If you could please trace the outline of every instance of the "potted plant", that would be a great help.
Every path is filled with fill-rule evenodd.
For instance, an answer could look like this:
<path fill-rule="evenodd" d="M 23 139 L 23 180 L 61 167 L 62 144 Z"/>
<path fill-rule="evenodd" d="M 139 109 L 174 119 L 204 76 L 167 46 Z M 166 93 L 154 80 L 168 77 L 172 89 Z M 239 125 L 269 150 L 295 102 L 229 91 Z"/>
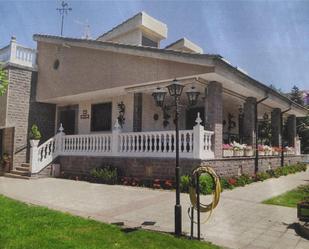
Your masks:
<path fill-rule="evenodd" d="M 285 149 L 285 154 L 288 155 L 293 155 L 294 153 L 294 148 L 292 147 L 286 146 Z"/>
<path fill-rule="evenodd" d="M 265 154 L 264 146 L 262 145 L 258 145 L 258 152 L 260 156 L 264 156 Z"/>
<path fill-rule="evenodd" d="M 281 148 L 279 147 L 273 147 L 272 149 L 272 153 L 275 157 L 276 156 L 280 155 L 281 151 Z"/>
<path fill-rule="evenodd" d="M 222 145 L 223 153 L 223 157 L 232 157 L 233 155 L 233 146 L 232 146 L 229 144 L 224 144 Z"/>
<path fill-rule="evenodd" d="M 10 172 L 11 158 L 9 154 L 5 153 L 4 153 L 0 161 L 0 165 L 2 169 L 3 172 Z"/>
<path fill-rule="evenodd" d="M 244 150 L 246 145 L 242 144 L 240 144 L 234 141 L 232 144 L 234 153 L 234 156 L 240 157 L 244 156 Z"/>
<path fill-rule="evenodd" d="M 252 157 L 254 153 L 253 154 L 253 150 L 252 146 L 248 146 L 246 145 L 244 150 L 245 154 L 245 156 L 247 156 Z"/>
<path fill-rule="evenodd" d="M 30 143 L 32 147 L 34 146 L 38 146 L 39 142 L 41 138 L 42 137 L 38 127 L 37 125 L 33 124 L 30 131 Z"/>
<path fill-rule="evenodd" d="M 263 146 L 265 155 L 268 156 L 272 155 L 272 148 L 270 146 L 266 145 Z"/>

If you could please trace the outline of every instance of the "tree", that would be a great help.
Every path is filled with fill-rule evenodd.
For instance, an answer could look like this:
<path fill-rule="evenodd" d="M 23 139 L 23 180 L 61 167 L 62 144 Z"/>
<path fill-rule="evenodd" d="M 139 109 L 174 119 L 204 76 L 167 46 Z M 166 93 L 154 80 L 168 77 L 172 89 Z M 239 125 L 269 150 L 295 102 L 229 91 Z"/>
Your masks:
<path fill-rule="evenodd" d="M 304 103 L 303 99 L 302 94 L 299 89 L 296 85 L 294 85 L 291 91 L 290 98 L 293 101 L 301 105 L 304 105 Z"/>
<path fill-rule="evenodd" d="M 8 82 L 7 72 L 1 67 L 1 64 L 0 66 L 0 96 L 3 96 L 5 93 L 7 89 L 9 83 Z"/>

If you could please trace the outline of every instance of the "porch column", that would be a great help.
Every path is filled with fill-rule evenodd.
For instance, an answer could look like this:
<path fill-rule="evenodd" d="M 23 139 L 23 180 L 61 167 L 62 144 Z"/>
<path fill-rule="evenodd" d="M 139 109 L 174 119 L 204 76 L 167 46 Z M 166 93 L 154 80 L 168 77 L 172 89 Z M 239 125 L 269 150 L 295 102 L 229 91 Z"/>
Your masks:
<path fill-rule="evenodd" d="M 281 110 L 280 108 L 276 108 L 272 110 L 271 115 L 271 138 L 272 146 L 281 147 L 282 141 L 281 120 Z"/>
<path fill-rule="evenodd" d="M 288 146 L 295 147 L 296 143 L 296 116 L 294 115 L 289 115 L 287 119 L 287 136 Z"/>
<path fill-rule="evenodd" d="M 223 118 L 223 107 L 222 88 L 222 84 L 218 82 L 212 81 L 205 90 L 205 97 L 206 95 L 204 106 L 205 104 L 205 128 L 214 131 L 214 135 L 212 140 L 214 155 L 215 153 L 215 158 L 222 158 L 222 152 L 223 130 L 223 124 L 222 126 Z"/>
<path fill-rule="evenodd" d="M 255 114 L 256 102 L 256 98 L 252 97 L 248 97 L 245 102 L 244 105 L 244 118 L 243 127 L 244 143 L 252 146 L 255 147 L 256 132 L 255 131 Z"/>
<path fill-rule="evenodd" d="M 141 132 L 142 130 L 142 93 L 134 93 L 134 98 L 133 123 L 133 131 L 136 132 Z"/>

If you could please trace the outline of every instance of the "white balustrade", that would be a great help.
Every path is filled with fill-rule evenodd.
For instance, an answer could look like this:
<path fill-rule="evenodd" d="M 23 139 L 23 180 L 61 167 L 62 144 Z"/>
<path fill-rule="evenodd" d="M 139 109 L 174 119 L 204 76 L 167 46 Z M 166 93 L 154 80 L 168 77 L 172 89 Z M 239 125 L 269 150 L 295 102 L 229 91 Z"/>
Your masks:
<path fill-rule="evenodd" d="M 32 147 L 30 153 L 30 161 L 32 168 L 32 173 L 38 173 L 49 164 L 58 156 L 103 156 L 126 157 L 149 157 L 174 158 L 176 150 L 176 136 L 175 131 L 161 131 L 139 132 L 121 132 L 119 126 L 116 121 L 115 128 L 112 133 L 76 135 L 65 135 L 61 126 L 57 135 L 38 147 L 37 145 L 32 143 Z M 198 116 L 197 123 L 192 130 L 179 130 L 179 154 L 181 158 L 206 159 L 210 159 L 214 158 L 214 154 L 212 150 L 212 135 L 215 133 L 211 131 L 205 131 Z"/>
<path fill-rule="evenodd" d="M 93 156 L 106 155 L 110 155 L 112 151 L 112 134 L 93 134 L 89 135 L 65 135 L 61 137 L 61 148 L 60 155 L 88 155 Z"/>
<path fill-rule="evenodd" d="M 119 148 L 118 152 L 120 156 L 133 157 L 170 157 L 175 156 L 176 146 L 175 131 L 156 131 L 154 132 L 137 132 L 119 133 Z M 184 130 L 179 132 L 179 148 L 180 156 L 190 158 L 192 158 L 193 148 L 193 130 Z"/>
<path fill-rule="evenodd" d="M 57 144 L 56 140 L 58 136 L 55 136 L 48 140 L 44 143 L 38 147 L 37 146 L 36 142 L 32 140 L 30 155 L 30 159 L 31 171 L 33 173 L 38 173 L 44 168 L 52 162 L 58 155 L 58 151 Z"/>
<path fill-rule="evenodd" d="M 16 43 L 16 39 L 13 37 L 11 40 L 10 45 L 7 46 L 1 49 L 0 50 L 0 62 L 9 63 L 15 64 L 27 67 L 35 68 L 36 66 L 36 50 L 19 45 Z"/>

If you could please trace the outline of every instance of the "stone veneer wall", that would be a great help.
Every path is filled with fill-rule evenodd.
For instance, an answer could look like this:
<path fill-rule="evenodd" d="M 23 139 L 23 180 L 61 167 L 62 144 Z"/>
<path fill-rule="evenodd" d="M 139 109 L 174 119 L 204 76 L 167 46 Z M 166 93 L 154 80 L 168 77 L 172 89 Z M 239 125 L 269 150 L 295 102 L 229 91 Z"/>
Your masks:
<path fill-rule="evenodd" d="M 26 147 L 28 140 L 27 138 L 28 130 L 29 102 L 30 102 L 30 93 L 32 77 L 32 71 L 15 67 L 9 67 L 8 70 L 9 80 L 9 84 L 7 96 L 7 116 L 6 127 L 15 127 L 14 150 L 13 167 L 20 165 L 22 163 L 26 162 L 26 157 L 27 151 Z"/>
<path fill-rule="evenodd" d="M 61 156 L 59 160 L 61 167 L 61 172 L 66 175 L 76 176 L 89 175 L 91 169 L 105 165 L 111 165 L 120 169 L 122 175 L 140 178 L 174 178 L 175 172 L 175 160 L 171 159 L 151 158 L 130 158 L 108 157 L 97 157 L 75 156 Z M 234 176 L 240 173 L 253 174 L 254 172 L 254 157 L 249 158 L 231 158 L 205 161 L 190 159 L 180 159 L 181 170 L 181 174 L 189 174 L 194 167 L 201 165 L 211 165 L 220 176 Z M 280 157 L 264 157 L 259 159 L 260 170 L 264 171 L 270 168 L 275 168 L 280 166 Z M 286 164 L 293 164 L 302 160 L 302 156 L 288 156 L 284 159 Z"/>
<path fill-rule="evenodd" d="M 6 127 L 12 127 L 14 130 L 14 134 L 13 139 L 14 143 L 11 147 L 11 143 L 4 141 L 4 148 L 8 147 L 12 148 L 13 162 L 13 168 L 22 164 L 29 160 L 29 152 L 30 148 L 29 144 L 28 133 L 30 128 L 34 123 L 38 125 L 42 135 L 42 141 L 45 141 L 54 135 L 55 105 L 36 102 L 36 95 L 37 73 L 28 69 L 20 67 L 10 66 L 8 67 L 9 81 L 9 86 L 7 94 L 7 104 Z"/>

